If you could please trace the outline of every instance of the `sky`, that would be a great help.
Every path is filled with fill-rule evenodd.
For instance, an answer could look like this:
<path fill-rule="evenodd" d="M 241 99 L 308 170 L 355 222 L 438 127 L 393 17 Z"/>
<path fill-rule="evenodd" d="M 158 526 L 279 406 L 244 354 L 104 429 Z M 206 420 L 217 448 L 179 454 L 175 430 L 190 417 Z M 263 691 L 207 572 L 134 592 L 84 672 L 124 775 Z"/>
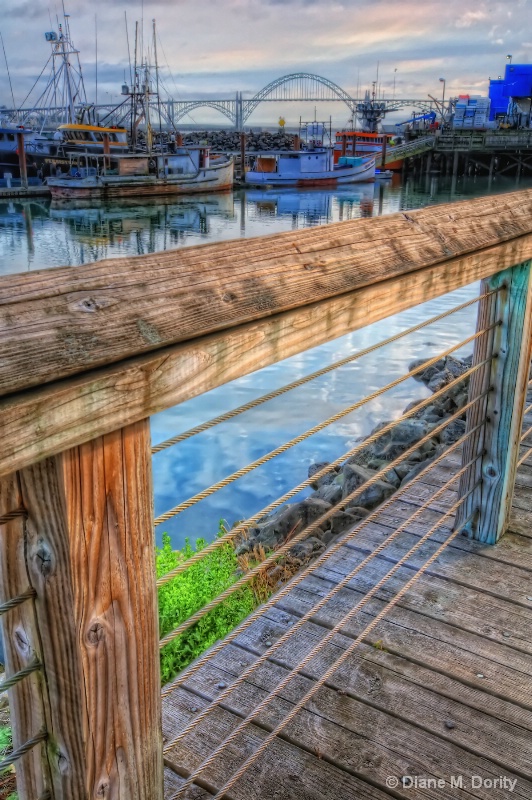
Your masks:
<path fill-rule="evenodd" d="M 80 52 L 88 99 L 95 100 L 96 29 L 98 45 L 98 101 L 117 102 L 125 72 L 129 73 L 124 12 L 127 12 L 131 47 L 133 43 L 135 20 L 144 21 L 144 41 L 147 48 L 151 35 L 152 19 L 156 19 L 158 56 L 163 84 L 173 98 L 232 97 L 238 89 L 248 99 L 273 79 L 299 71 L 312 72 L 335 82 L 353 96 L 358 88 L 370 88 L 378 73 L 380 89 L 384 96 L 392 96 L 394 79 L 396 97 L 426 98 L 430 93 L 441 99 L 444 77 L 446 98 L 461 93 L 487 94 L 488 78 L 503 74 L 508 53 L 515 63 L 530 63 L 532 55 L 532 0 L 506 0 L 502 3 L 479 0 L 305 0 L 163 0 L 130 3 L 120 0 L 65 0 L 74 43 Z M 57 29 L 56 18 L 62 7 L 53 0 L 0 0 L 0 25 L 17 107 L 21 104 L 48 59 L 50 49 L 43 32 Z M 263 104 L 256 109 L 248 124 L 267 124 L 283 113 L 288 125 L 297 123 L 301 114 L 315 113 L 311 105 Z M 346 123 L 349 113 L 346 105 L 321 103 L 316 110 L 320 120 L 331 113 L 336 124 Z M 0 104 L 12 106 L 5 61 L 0 52 Z M 220 113 L 198 108 L 186 122 L 225 122 Z"/>

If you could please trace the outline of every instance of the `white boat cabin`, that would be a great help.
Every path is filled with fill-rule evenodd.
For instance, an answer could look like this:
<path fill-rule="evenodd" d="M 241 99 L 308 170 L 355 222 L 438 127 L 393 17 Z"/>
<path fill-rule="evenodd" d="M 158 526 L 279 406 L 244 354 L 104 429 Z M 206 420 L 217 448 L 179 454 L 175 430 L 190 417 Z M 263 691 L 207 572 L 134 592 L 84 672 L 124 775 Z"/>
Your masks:
<path fill-rule="evenodd" d="M 275 173 L 281 178 L 288 178 L 310 177 L 314 174 L 322 174 L 333 170 L 333 155 L 331 149 L 324 148 L 306 151 L 278 152 L 267 153 L 258 155 L 253 166 L 253 172 L 262 173 Z"/>
<path fill-rule="evenodd" d="M 210 149 L 206 147 L 176 147 L 175 152 L 157 155 L 157 171 L 159 177 L 165 177 L 173 175 L 194 175 L 203 169 L 209 168 L 210 164 Z"/>

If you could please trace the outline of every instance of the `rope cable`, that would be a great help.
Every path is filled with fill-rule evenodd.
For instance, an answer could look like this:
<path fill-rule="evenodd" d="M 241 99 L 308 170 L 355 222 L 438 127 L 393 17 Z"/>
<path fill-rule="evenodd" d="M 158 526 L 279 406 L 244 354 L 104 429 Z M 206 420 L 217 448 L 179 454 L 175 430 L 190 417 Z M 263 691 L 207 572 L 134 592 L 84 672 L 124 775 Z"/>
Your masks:
<path fill-rule="evenodd" d="M 17 607 L 23 603 L 28 599 L 36 597 L 36 592 L 34 588 L 29 588 L 24 592 L 17 596 L 1 604 L 0 605 L 0 616 L 5 615 L 9 611 Z"/>
<path fill-rule="evenodd" d="M 520 443 L 523 443 L 526 438 L 532 433 L 532 425 L 531 427 L 530 427 L 523 433 L 520 439 Z"/>
<path fill-rule="evenodd" d="M 301 378 L 238 407 L 215 417 L 184 432 L 168 439 L 152 447 L 152 454 L 156 454 L 167 448 L 231 419 L 268 401 L 274 399 L 291 390 L 299 387 L 338 368 L 342 367 L 406 336 L 437 322 L 486 298 L 498 290 L 479 296 L 452 309 L 429 319 L 402 332 L 383 340 L 372 346 L 359 351 L 354 354 L 337 361 L 330 365 Z"/>
<path fill-rule="evenodd" d="M 153 525 L 157 526 L 184 511 L 240 478 L 245 476 L 255 469 L 280 455 L 358 409 L 369 402 L 379 397 L 387 391 L 394 388 L 419 372 L 436 363 L 443 358 L 475 340 L 499 325 L 497 322 L 457 344 L 435 357 L 426 361 L 395 380 L 368 395 L 362 399 L 340 411 L 252 462 L 181 503 L 156 518 Z"/>
<path fill-rule="evenodd" d="M 266 611 L 270 609 L 281 599 L 285 597 L 309 575 L 320 567 L 333 555 L 349 542 L 365 527 L 391 506 L 404 494 L 411 488 L 408 484 L 402 487 L 387 500 L 355 526 L 344 533 L 325 551 L 315 560 L 294 576 L 263 604 L 245 619 L 220 642 L 212 647 L 202 656 L 187 668 L 162 690 L 161 694 L 163 698 L 168 696 L 177 688 L 184 683 L 213 657 L 221 652 L 227 644 L 233 641 L 253 624 Z M 483 422 L 479 424 L 428 464 L 417 476 L 418 481 L 427 474 L 474 433 L 483 427 Z"/>
<path fill-rule="evenodd" d="M 369 555 L 334 586 L 270 647 L 239 675 L 237 679 L 225 689 L 213 700 L 171 741 L 165 745 L 163 752 L 167 752 L 171 749 L 186 735 L 209 714 L 212 709 L 226 698 L 297 631 L 318 612 L 361 571 L 364 567 L 387 547 L 419 516 L 457 480 L 479 457 L 478 456 L 467 464 L 449 481 L 436 492 L 430 499 L 426 501 L 406 520 L 375 548 Z M 365 518 L 352 532 L 355 536 L 367 525 L 369 520 Z M 376 517 L 383 511 L 381 506 L 372 516 Z M 329 550 L 327 554 L 329 559 L 331 554 Z"/>
<path fill-rule="evenodd" d="M 2 515 L 0 515 L 0 525 L 3 525 L 9 522 L 18 518 L 27 516 L 27 512 L 24 508 L 19 508 Z"/>
<path fill-rule="evenodd" d="M 215 598 L 180 624 L 172 631 L 161 638 L 159 645 L 161 649 L 176 638 L 233 594 L 244 586 L 248 584 L 250 580 L 276 561 L 296 544 L 311 535 L 333 516 L 342 510 L 396 465 L 400 463 L 423 443 L 430 440 L 434 435 L 460 416 L 489 392 L 483 392 L 417 442 L 379 470 L 368 480 L 351 492 L 337 504 L 333 506 L 313 522 L 294 536 L 290 538 L 277 550 L 249 571 Z"/>
<path fill-rule="evenodd" d="M 443 521 L 452 515 L 477 487 L 475 486 L 454 504 L 442 516 L 392 567 L 347 614 L 342 617 L 296 666 L 285 676 L 274 691 L 269 693 L 255 708 L 215 749 L 186 780 L 171 800 L 176 800 L 194 781 L 202 771 L 210 766 L 216 757 L 234 741 L 240 733 L 288 684 L 315 656 L 369 601 L 395 573 L 430 537 L 441 526 Z M 266 737 L 254 753 L 245 760 L 232 776 L 216 794 L 214 800 L 221 800 L 227 792 L 264 751 L 275 737 L 285 728 L 328 679 L 332 676 L 355 649 L 397 603 L 448 545 L 461 532 L 461 528 L 455 530 L 404 586 L 395 595 L 348 647 L 333 663 L 293 707 L 280 723 Z"/>
<path fill-rule="evenodd" d="M 5 769 L 11 766 L 23 756 L 36 746 L 38 744 L 46 739 L 48 735 L 47 730 L 42 730 L 36 735 L 28 740 L 18 748 L 10 753 L 9 756 L 0 762 L 0 772 Z"/>
<path fill-rule="evenodd" d="M 430 396 L 423 400 L 399 418 L 387 424 L 342 455 L 327 465 L 246 520 L 240 523 L 180 564 L 158 579 L 156 584 L 158 588 L 174 578 L 218 548 L 242 534 L 263 517 L 282 505 L 303 490 L 333 470 L 337 466 L 361 451 L 397 426 L 400 422 L 411 417 L 469 377 L 480 368 L 489 362 L 491 357 L 474 366 Z"/>
<path fill-rule="evenodd" d="M 521 466 L 530 456 L 532 453 L 532 447 L 527 450 L 527 451 L 519 460 L 517 463 L 517 468 Z"/>
<path fill-rule="evenodd" d="M 32 673 L 41 669 L 42 665 L 37 659 L 30 664 L 13 674 L 11 677 L 4 680 L 0 683 L 0 692 L 4 692 L 12 688 Z"/>

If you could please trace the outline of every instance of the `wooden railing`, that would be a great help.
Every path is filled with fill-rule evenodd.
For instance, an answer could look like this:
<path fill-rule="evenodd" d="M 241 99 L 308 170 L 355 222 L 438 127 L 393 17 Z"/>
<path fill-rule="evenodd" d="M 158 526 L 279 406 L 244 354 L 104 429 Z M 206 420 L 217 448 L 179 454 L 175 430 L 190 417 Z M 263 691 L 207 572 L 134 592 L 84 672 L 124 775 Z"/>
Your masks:
<path fill-rule="evenodd" d="M 458 130 L 441 132 L 436 138 L 435 147 L 436 151 L 457 150 L 485 150 L 491 152 L 499 152 L 521 150 L 529 150 L 532 146 L 532 132 L 523 130 L 519 131 L 485 131 L 456 129 Z"/>
<path fill-rule="evenodd" d="M 489 396 L 468 418 L 469 438 L 465 446 L 460 493 L 469 496 L 460 513 L 470 537 L 495 543 L 507 524 L 518 453 L 530 358 L 531 329 L 532 190 L 511 194 L 243 241 L 232 241 L 147 256 L 10 276 L 0 279 L 0 594 L 1 612 L 20 798 L 155 800 L 162 798 L 161 710 L 149 415 L 279 360 L 476 281 L 484 281 L 477 325 L 489 334 L 476 340 L 474 364 L 482 365 L 471 380 L 470 397 Z"/>
<path fill-rule="evenodd" d="M 435 138 L 432 134 L 431 136 L 419 137 L 412 141 L 408 142 L 388 148 L 385 158 L 385 164 L 392 163 L 397 160 L 400 160 L 427 152 L 435 147 Z"/>

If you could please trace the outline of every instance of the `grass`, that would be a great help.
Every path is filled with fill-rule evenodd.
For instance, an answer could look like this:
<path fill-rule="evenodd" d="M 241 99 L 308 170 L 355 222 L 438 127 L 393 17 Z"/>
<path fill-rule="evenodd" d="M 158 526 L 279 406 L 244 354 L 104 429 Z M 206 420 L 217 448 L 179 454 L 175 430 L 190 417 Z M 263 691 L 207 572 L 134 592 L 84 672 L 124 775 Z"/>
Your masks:
<path fill-rule="evenodd" d="M 159 589 L 159 624 L 161 637 L 165 635 L 235 582 L 238 576 L 239 562 L 231 543 L 225 543 Z M 228 633 L 259 604 L 252 587 L 245 587 L 236 592 L 161 651 L 161 677 L 163 684 L 167 682 L 205 651 L 210 646 Z M 169 534 L 164 533 L 161 547 L 156 549 L 156 560 L 157 578 L 185 561 L 206 546 L 205 539 L 198 539 L 194 549 L 187 538 L 183 550 L 173 550 Z M 222 535 L 225 531 L 221 521 L 217 535 Z"/>
<path fill-rule="evenodd" d="M 18 800 L 18 793 L 11 791 L 14 780 L 13 773 L 9 768 L 0 772 L 0 800 Z M 4 758 L 10 750 L 12 745 L 12 732 L 10 727 L 5 725 L 0 725 L 0 761 Z"/>

